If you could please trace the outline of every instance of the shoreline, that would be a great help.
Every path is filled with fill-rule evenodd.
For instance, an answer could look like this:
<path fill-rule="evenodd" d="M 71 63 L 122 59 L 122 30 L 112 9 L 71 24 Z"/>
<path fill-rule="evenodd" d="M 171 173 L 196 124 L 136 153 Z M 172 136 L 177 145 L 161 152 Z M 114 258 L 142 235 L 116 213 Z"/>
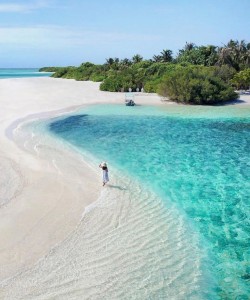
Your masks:
<path fill-rule="evenodd" d="M 124 94 L 98 91 L 98 83 L 86 82 L 77 82 L 73 80 L 45 78 L 25 78 L 23 79 L 0 79 L 0 96 L 3 100 L 2 109 L 0 113 L 0 141 L 1 145 L 0 156 L 0 165 L 2 172 L 10 175 L 1 180 L 6 189 L 11 189 L 10 201 L 0 208 L 0 230 L 1 234 L 0 251 L 0 263 L 3 267 L 4 272 L 0 274 L 0 279 L 6 279 L 34 265 L 34 263 L 43 257 L 53 248 L 68 237 L 75 229 L 81 220 L 85 210 L 92 206 L 100 198 L 102 189 L 98 172 L 92 169 L 81 156 L 80 163 L 78 154 L 73 154 L 67 149 L 63 149 L 47 140 L 43 140 L 43 136 L 31 136 L 35 133 L 26 131 L 21 128 L 30 122 L 48 119 L 77 110 L 87 105 L 102 104 L 124 104 Z M 159 96 L 146 94 L 145 100 L 142 94 L 138 100 L 140 105 L 161 105 L 165 107 Z M 14 176 L 16 185 L 12 184 Z M 7 160 L 11 164 L 4 165 Z M 246 99 L 250 104 L 250 97 Z M 18 134 L 12 132 L 20 130 Z M 235 106 L 243 104 L 238 102 Z"/>
<path fill-rule="evenodd" d="M 72 153 L 69 149 L 60 147 L 60 143 L 52 141 L 50 137 L 43 139 L 43 134 L 41 137 L 32 131 L 27 135 L 27 128 L 23 132 L 22 127 L 36 122 L 33 115 L 31 118 L 25 117 L 24 120 L 18 122 L 18 127 L 13 126 L 11 134 L 18 128 L 18 134 L 12 135 L 12 140 L 22 152 L 22 158 L 23 162 L 18 164 L 20 180 L 26 183 L 19 187 L 13 198 L 6 202 L 0 209 L 1 248 L 0 257 L 0 262 L 3 267 L 0 272 L 0 279 L 11 277 L 17 273 L 21 272 L 33 265 L 36 261 L 44 256 L 53 248 L 60 243 L 75 230 L 81 219 L 86 207 L 94 202 L 98 199 L 101 189 L 97 173 L 81 156 L 76 153 Z M 42 119 L 35 117 L 37 121 Z M 22 131 L 25 135 L 22 137 Z"/>
<path fill-rule="evenodd" d="M 72 194 L 76 194 L 74 189 L 67 184 L 67 178 L 58 178 L 58 166 L 55 166 L 54 159 L 48 152 L 46 160 L 39 158 L 35 153 L 27 153 L 27 149 L 23 149 L 24 140 L 19 140 L 17 145 L 14 134 L 18 127 L 31 121 L 51 118 L 77 110 L 87 105 L 92 105 L 100 103 L 106 104 L 110 103 L 110 94 L 112 94 L 111 103 L 124 103 L 124 95 L 102 92 L 98 90 L 99 84 L 90 82 L 78 82 L 74 81 L 40 77 L 41 78 L 1 79 L 0 84 L 1 98 L 4 99 L 0 116 L 0 141 L 2 146 L 0 152 L 2 174 L 7 174 L 4 178 L 0 178 L 1 188 L 10 191 L 10 199 L 6 199 L 6 194 L 0 193 L 0 198 L 5 197 L 5 203 L 0 209 L 0 232 L 1 236 L 0 251 L 0 261 L 5 273 L 0 275 L 1 278 L 12 276 L 17 272 L 32 265 L 38 259 L 49 251 L 55 245 L 72 232 L 82 218 L 82 214 L 86 207 L 97 200 L 100 191 L 98 171 L 94 172 L 83 160 L 82 163 L 87 171 L 79 176 L 87 182 L 88 189 L 77 197 L 85 197 L 84 201 L 67 202 L 66 199 L 72 199 Z M 65 214 L 69 217 L 68 210 L 76 210 L 71 215 L 68 228 L 64 223 L 63 219 L 53 228 L 55 214 L 48 218 L 49 212 L 54 209 L 56 214 Z M 8 184 L 13 180 L 13 176 L 16 176 L 17 186 Z M 53 229 L 61 227 L 65 229 L 59 230 L 57 234 L 53 234 Z M 59 87 L 62 89 L 67 86 L 66 94 L 58 91 Z M 58 212 L 53 208 L 64 203 Z M 63 191 L 63 198 L 58 197 L 58 191 Z M 37 227 L 37 220 L 43 219 L 42 223 Z M 152 101 L 145 100 L 146 103 L 155 101 L 155 94 Z M 64 158 L 71 155 L 70 153 L 64 153 Z M 49 100 L 54 97 L 54 104 Z M 6 168 L 6 161 L 11 161 Z M 46 201 L 42 201 L 44 197 L 48 197 Z M 76 95 L 71 96 L 74 90 Z M 28 250 L 33 247 L 32 253 Z M 16 166 L 10 168 L 9 165 Z"/>

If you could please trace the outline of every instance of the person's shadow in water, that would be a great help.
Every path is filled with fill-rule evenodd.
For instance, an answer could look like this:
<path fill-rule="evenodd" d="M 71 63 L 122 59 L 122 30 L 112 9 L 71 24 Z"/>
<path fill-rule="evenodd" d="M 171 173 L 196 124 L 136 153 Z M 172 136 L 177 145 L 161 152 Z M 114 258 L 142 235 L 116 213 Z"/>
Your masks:
<path fill-rule="evenodd" d="M 124 187 L 120 187 L 122 186 L 108 184 L 107 187 L 113 188 L 121 190 L 128 190 Z"/>

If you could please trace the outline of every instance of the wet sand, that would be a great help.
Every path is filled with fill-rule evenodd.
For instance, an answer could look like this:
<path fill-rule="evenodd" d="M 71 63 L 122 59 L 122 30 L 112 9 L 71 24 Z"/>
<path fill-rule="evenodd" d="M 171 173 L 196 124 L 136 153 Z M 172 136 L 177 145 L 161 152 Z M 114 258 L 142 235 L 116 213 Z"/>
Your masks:
<path fill-rule="evenodd" d="M 52 141 L 42 140 L 31 132 L 28 138 L 21 129 L 23 125 L 30 121 L 59 115 L 85 105 L 106 103 L 119 104 L 124 103 L 124 94 L 104 92 L 99 91 L 99 83 L 87 82 L 79 82 L 72 80 L 45 78 L 25 78 L 21 79 L 6 79 L 0 80 L 0 99 L 1 103 L 0 118 L 0 238 L 0 281 L 4 281 L 32 267 L 35 263 L 48 254 L 51 249 L 74 233 L 81 220 L 85 208 L 103 195 L 99 170 L 82 158 L 61 147 Z M 134 96 L 136 103 L 143 105 L 176 105 L 168 101 L 163 101 L 158 95 L 145 93 Z M 110 231 L 109 224 L 117 224 L 115 217 L 127 218 L 120 212 L 125 208 L 116 207 L 116 214 L 109 215 L 110 221 L 106 226 Z M 229 105 L 250 105 L 250 96 L 242 95 L 239 101 L 234 102 Z M 144 215 L 153 213 L 147 208 L 142 210 Z M 100 233 L 102 228 L 90 222 Z M 164 213 L 154 207 L 159 217 Z M 197 267 L 194 277 L 198 276 L 199 271 Z M 87 229 L 81 223 L 81 231 Z M 182 241 L 186 246 L 183 251 L 189 247 L 187 243 Z M 185 231 L 180 224 L 180 231 Z M 181 254 L 184 263 L 185 255 Z M 5 290 L 11 290 L 8 286 Z"/>
<path fill-rule="evenodd" d="M 101 190 L 99 182 L 100 180 L 98 170 L 94 170 L 82 160 L 80 168 L 69 153 L 52 149 L 55 151 L 47 151 L 42 159 L 35 150 L 28 152 L 22 144 L 22 140 L 19 139 L 18 144 L 13 140 L 14 133 L 22 123 L 40 118 L 46 118 L 61 114 L 87 104 L 104 103 L 124 103 L 124 94 L 104 92 L 99 91 L 99 83 L 47 78 L 24 78 L 20 79 L 1 79 L 0 84 L 0 98 L 1 102 L 0 119 L 0 166 L 1 170 L 0 177 L 0 266 L 0 279 L 13 275 L 19 270 L 30 265 L 70 233 L 78 224 L 85 207 L 96 200 Z M 145 96 L 137 96 L 137 104 L 162 104 L 158 96 L 145 94 Z M 74 173 L 69 180 L 69 171 L 74 168 Z M 61 161 L 61 167 L 57 166 Z"/>

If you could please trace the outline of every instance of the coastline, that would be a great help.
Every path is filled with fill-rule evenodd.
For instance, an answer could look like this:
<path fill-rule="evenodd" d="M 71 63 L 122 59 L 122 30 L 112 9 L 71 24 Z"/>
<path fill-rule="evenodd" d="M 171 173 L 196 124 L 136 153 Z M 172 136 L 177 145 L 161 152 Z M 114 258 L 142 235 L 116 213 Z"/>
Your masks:
<path fill-rule="evenodd" d="M 1 177 L 0 204 L 0 229 L 1 233 L 0 256 L 0 261 L 2 268 L 0 274 L 0 279 L 11 276 L 32 264 L 73 231 L 78 224 L 85 208 L 96 200 L 101 191 L 98 171 L 94 171 L 85 161 L 81 160 L 79 169 L 71 180 L 78 183 L 74 186 L 70 185 L 68 176 L 65 176 L 73 165 L 76 170 L 79 163 L 79 158 L 74 157 L 67 151 L 57 149 L 58 153 L 47 151 L 46 158 L 41 159 L 37 153 L 30 153 L 23 146 L 26 141 L 22 138 L 15 142 L 15 132 L 22 124 L 39 119 L 50 118 L 73 111 L 88 104 L 105 103 L 124 103 L 124 95 L 117 93 L 109 93 L 98 91 L 99 83 L 87 82 L 77 82 L 73 80 L 53 79 L 45 78 L 0 79 L 0 95 L 2 102 L 2 106 L 0 118 L 1 166 Z M 158 96 L 152 95 L 138 102 L 152 104 Z M 59 168 L 55 163 L 55 159 L 59 160 L 58 155 L 62 157 L 61 161 L 68 162 L 68 167 L 62 164 Z"/>
<path fill-rule="evenodd" d="M 81 219 L 85 209 L 99 198 L 102 190 L 97 171 L 95 171 L 82 159 L 79 167 L 79 158 L 68 151 L 55 146 L 51 149 L 45 148 L 46 143 L 38 137 L 29 144 L 23 144 L 28 140 L 32 140 L 32 131 L 28 139 L 19 134 L 12 134 L 19 128 L 33 120 L 57 116 L 74 110 L 85 105 L 93 104 L 124 103 L 124 94 L 104 92 L 98 90 L 99 83 L 85 82 L 78 82 L 71 80 L 43 78 L 5 79 L 0 81 L 0 97 L 3 101 L 0 119 L 0 136 L 1 148 L 0 153 L 1 161 L 6 163 L 1 165 L 2 172 L 10 175 L 2 180 L 4 187 L 14 178 L 15 185 L 11 184 L 6 187 L 12 189 L 9 201 L 0 208 L 0 219 L 1 239 L 0 262 L 4 272 L 0 275 L 0 279 L 5 279 L 30 266 L 73 232 Z M 157 95 L 148 95 L 136 97 L 136 103 L 144 105 L 165 105 Z M 235 105 L 240 105 L 250 103 L 250 97 L 244 96 L 243 102 Z M 28 132 L 23 130 L 24 135 Z"/>

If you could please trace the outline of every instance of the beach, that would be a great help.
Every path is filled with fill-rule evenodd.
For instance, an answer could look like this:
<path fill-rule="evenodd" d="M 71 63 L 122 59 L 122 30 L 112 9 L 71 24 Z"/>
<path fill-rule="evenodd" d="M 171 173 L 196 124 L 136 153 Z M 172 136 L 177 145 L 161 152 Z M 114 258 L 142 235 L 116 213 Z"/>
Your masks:
<path fill-rule="evenodd" d="M 86 287 L 81 291 L 75 281 L 77 275 L 81 279 L 86 278 L 82 270 L 88 270 L 88 266 L 94 261 L 94 257 L 98 257 L 101 268 L 108 262 L 113 263 L 110 257 L 96 253 L 86 253 L 87 261 L 81 260 L 84 252 L 89 247 L 98 252 L 108 244 L 102 245 L 96 237 L 107 234 L 114 239 L 110 232 L 126 221 L 128 210 L 135 223 L 141 224 L 138 215 L 132 213 L 140 211 L 142 219 L 154 216 L 160 220 L 165 212 L 160 203 L 145 200 L 145 206 L 134 204 L 130 206 L 129 197 L 124 190 L 116 189 L 114 193 L 109 190 L 103 190 L 101 183 L 99 169 L 79 154 L 73 153 L 68 149 L 47 140 L 42 143 L 41 137 L 37 138 L 32 131 L 26 136 L 22 126 L 31 122 L 60 116 L 84 106 L 98 104 L 124 104 L 124 94 L 99 91 L 99 83 L 49 78 L 22 78 L 18 79 L 0 79 L 0 99 L 1 103 L 0 118 L 0 172 L 0 280 L 3 284 L 3 288 L 0 294 L 4 299 L 22 299 L 22 295 L 36 299 L 49 299 L 53 297 L 57 299 L 75 299 L 86 292 Z M 69 249 L 68 245 L 77 245 L 76 241 L 81 241 L 74 249 L 82 267 L 75 267 L 79 274 L 73 273 L 75 291 L 63 287 L 61 296 L 59 290 L 52 285 L 50 291 L 46 289 L 45 281 L 35 292 L 30 278 L 36 278 L 37 282 L 43 278 L 45 273 L 57 268 L 48 269 L 46 265 L 52 266 L 60 255 L 53 254 L 52 250 L 62 243 L 62 253 L 66 253 Z M 170 217 L 168 224 L 160 227 L 162 231 L 168 232 L 171 237 L 171 225 L 179 228 L 180 236 L 175 238 L 181 239 L 183 247 L 180 249 L 166 242 L 162 247 L 147 238 L 149 248 L 154 249 L 154 253 L 161 252 L 166 248 L 166 253 L 180 252 L 180 257 L 183 257 L 183 265 L 190 259 L 185 256 L 186 249 L 195 248 L 193 259 L 196 261 L 196 253 L 198 245 L 195 236 L 191 237 L 194 241 L 191 246 L 185 238 L 186 227 L 182 225 L 182 219 Z M 139 94 L 135 96 L 135 104 L 156 106 L 177 105 L 163 100 L 156 94 Z M 101 279 L 97 275 L 92 277 L 89 283 L 89 297 L 97 300 L 100 295 L 94 291 L 94 281 L 98 282 L 102 291 Z M 227 105 L 241 106 L 250 105 L 250 95 L 241 95 L 240 100 Z M 198 283 L 201 270 L 198 263 L 190 271 L 190 277 Z M 152 225 L 138 225 L 138 232 L 160 229 L 152 221 Z M 117 199 L 106 206 L 111 208 L 108 212 L 102 209 L 102 203 L 112 198 Z M 57 282 L 57 286 L 65 281 L 69 285 L 66 274 L 71 269 L 66 267 L 63 277 Z M 113 245 L 109 250 L 111 254 L 117 249 L 121 250 L 125 244 L 125 240 L 123 245 Z M 185 293 L 193 293 L 194 284 L 191 288 L 187 283 Z M 124 206 L 116 201 L 123 197 L 128 199 Z M 123 275 L 126 283 L 131 265 Z M 143 250 L 137 265 L 143 264 Z M 93 203 L 97 203 L 98 210 L 91 210 Z M 93 232 L 85 232 L 86 228 L 92 228 Z M 173 206 L 173 214 L 179 215 Z M 79 238 L 80 233 L 84 235 L 83 240 Z M 119 186 L 127 185 L 119 181 Z M 87 217 L 83 212 L 90 211 Z M 37 267 L 42 259 L 42 266 Z M 39 298 L 46 291 L 46 296 Z M 126 258 L 122 254 L 121 261 Z M 155 238 L 163 239 L 161 235 Z M 137 237 L 129 238 L 135 241 Z M 43 260 L 47 256 L 47 263 Z M 90 239 L 93 243 L 88 245 Z M 122 236 L 127 236 L 125 231 Z M 119 271 L 116 275 L 120 278 Z M 18 287 L 23 284 L 22 288 Z"/>
<path fill-rule="evenodd" d="M 46 116 L 53 116 L 73 110 L 77 107 L 88 104 L 103 103 L 124 103 L 124 94 L 102 92 L 98 91 L 99 84 L 90 82 L 79 82 L 72 80 L 66 80 L 46 78 L 31 78 L 29 79 L 5 79 L 0 81 L 1 115 L 1 191 L 4 207 L 1 211 L 1 261 L 2 271 L 8 273 L 7 268 L 16 268 L 18 264 L 26 264 L 26 260 L 33 261 L 40 256 L 41 244 L 46 252 L 49 248 L 60 240 L 75 227 L 78 222 L 84 207 L 96 200 L 100 189 L 96 172 L 92 170 L 83 162 L 80 176 L 81 186 L 85 185 L 86 192 L 81 191 L 81 201 L 76 203 L 70 201 L 70 208 L 67 199 L 75 199 L 72 195 L 77 192 L 68 184 L 67 179 L 62 177 L 58 178 L 58 171 L 52 163 L 46 163 L 38 158 L 28 154 L 17 146 L 11 139 L 12 131 L 24 119 L 35 119 Z M 63 217 L 55 227 L 62 228 L 62 232 L 58 232 L 58 236 L 50 238 L 54 230 L 53 225 L 55 216 L 51 210 L 56 214 L 61 215 L 67 214 L 69 226 L 65 226 Z M 153 96 L 139 102 L 151 104 L 159 100 L 157 96 Z M 31 252 L 26 249 L 33 248 L 34 258 Z M 48 157 L 48 162 L 52 161 L 53 157 Z M 59 191 L 64 195 L 58 197 Z M 73 212 L 69 218 L 69 211 Z M 36 226 L 39 221 L 39 226 Z"/>
<path fill-rule="evenodd" d="M 101 191 L 101 187 L 98 170 L 94 170 L 82 159 L 80 168 L 73 158 L 70 162 L 70 155 L 51 151 L 46 151 L 46 158 L 40 159 L 39 154 L 30 153 L 23 148 L 22 141 L 19 141 L 19 147 L 13 140 L 13 133 L 21 123 L 42 118 L 53 117 L 87 104 L 104 103 L 124 103 L 124 94 L 100 92 L 98 83 L 46 78 L 22 79 L 4 79 L 0 81 L 1 114 L 0 118 L 1 122 L 1 149 L 0 153 L 1 161 L 1 185 L 0 194 L 1 198 L 0 221 L 1 242 L 0 259 L 0 281 L 10 277 L 28 268 L 47 253 L 52 248 L 64 239 L 75 229 L 82 217 L 82 213 L 87 206 L 97 200 Z M 145 97 L 137 102 L 152 104 L 156 102 L 161 105 L 158 97 L 154 95 Z M 65 162 L 66 156 L 69 161 Z M 68 175 L 70 171 L 70 179 Z"/>

